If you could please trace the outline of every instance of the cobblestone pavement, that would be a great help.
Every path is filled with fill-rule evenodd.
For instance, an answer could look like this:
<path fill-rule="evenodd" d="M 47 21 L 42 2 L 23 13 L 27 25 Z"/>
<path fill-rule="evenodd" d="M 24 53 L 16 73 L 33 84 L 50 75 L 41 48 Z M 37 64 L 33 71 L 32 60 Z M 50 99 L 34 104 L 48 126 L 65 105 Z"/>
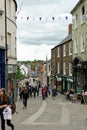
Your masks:
<path fill-rule="evenodd" d="M 71 102 L 65 100 L 64 95 L 58 94 L 58 95 L 54 101 L 51 96 L 50 98 L 49 96 L 46 100 L 42 100 L 41 97 L 35 97 L 37 98 L 31 97 L 33 98 L 28 99 L 28 108 L 23 110 L 22 101 L 19 102 L 19 101 L 16 102 L 18 114 L 15 113 L 13 116 L 12 122 L 13 122 L 15 126 L 15 130 L 49 130 L 83 130 L 87 130 L 87 119 L 86 121 L 87 115 L 87 105 L 84 105 L 80 104 L 80 102 L 71 103 Z M 7 129 L 5 130 L 10 130 L 6 125 Z"/>

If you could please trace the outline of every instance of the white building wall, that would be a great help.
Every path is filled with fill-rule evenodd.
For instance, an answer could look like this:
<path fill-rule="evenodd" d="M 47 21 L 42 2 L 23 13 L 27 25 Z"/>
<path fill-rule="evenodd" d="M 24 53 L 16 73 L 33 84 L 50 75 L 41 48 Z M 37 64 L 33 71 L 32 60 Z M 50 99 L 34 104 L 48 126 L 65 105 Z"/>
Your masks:
<path fill-rule="evenodd" d="M 7 53 L 8 57 L 8 64 L 17 64 L 17 54 L 16 50 L 17 52 L 16 45 L 16 32 L 17 28 L 16 24 L 15 17 L 14 17 L 16 12 L 15 11 L 15 4 L 14 0 L 6 0 L 7 14 L 7 37 L 8 51 L 8 55 Z M 4 12 L 3 15 L 0 15 L 0 26 L 1 24 L 0 29 L 0 46 L 5 47 L 5 14 Z M 4 0 L 0 0 L 0 9 L 4 11 L 5 12 L 4 7 Z"/>

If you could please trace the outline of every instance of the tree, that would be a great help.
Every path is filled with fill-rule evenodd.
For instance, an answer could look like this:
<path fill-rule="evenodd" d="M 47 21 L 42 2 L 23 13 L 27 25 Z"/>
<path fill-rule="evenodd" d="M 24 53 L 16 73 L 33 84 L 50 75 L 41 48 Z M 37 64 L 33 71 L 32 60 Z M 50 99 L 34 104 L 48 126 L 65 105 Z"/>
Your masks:
<path fill-rule="evenodd" d="M 25 75 L 23 75 L 19 66 L 17 68 L 16 79 L 21 79 L 25 78 Z"/>

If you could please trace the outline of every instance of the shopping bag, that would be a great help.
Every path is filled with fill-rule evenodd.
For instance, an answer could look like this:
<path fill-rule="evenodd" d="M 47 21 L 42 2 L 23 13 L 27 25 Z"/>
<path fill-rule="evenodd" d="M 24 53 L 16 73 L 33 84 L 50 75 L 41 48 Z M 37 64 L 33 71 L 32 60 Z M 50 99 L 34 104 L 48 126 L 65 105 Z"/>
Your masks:
<path fill-rule="evenodd" d="M 3 115 L 5 120 L 9 119 L 10 121 L 12 118 L 12 111 L 10 107 L 6 107 L 3 111 Z"/>

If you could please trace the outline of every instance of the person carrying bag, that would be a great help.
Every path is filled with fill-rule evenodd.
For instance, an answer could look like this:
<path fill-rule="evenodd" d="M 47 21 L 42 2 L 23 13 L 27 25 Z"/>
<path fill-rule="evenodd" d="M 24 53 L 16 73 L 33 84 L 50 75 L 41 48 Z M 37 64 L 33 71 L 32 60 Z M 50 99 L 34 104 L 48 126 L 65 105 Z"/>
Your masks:
<path fill-rule="evenodd" d="M 11 130 L 14 130 L 14 126 L 11 122 L 12 117 L 11 108 L 12 103 L 11 105 L 12 101 L 11 97 L 10 100 L 9 99 L 8 101 L 9 97 L 6 92 L 4 88 L 0 88 L 0 111 L 1 125 L 1 130 L 5 130 L 5 121 L 6 121 L 8 126 L 11 127 Z"/>
<path fill-rule="evenodd" d="M 12 111 L 10 107 L 8 105 L 3 111 L 4 120 L 11 120 L 12 118 Z"/>

